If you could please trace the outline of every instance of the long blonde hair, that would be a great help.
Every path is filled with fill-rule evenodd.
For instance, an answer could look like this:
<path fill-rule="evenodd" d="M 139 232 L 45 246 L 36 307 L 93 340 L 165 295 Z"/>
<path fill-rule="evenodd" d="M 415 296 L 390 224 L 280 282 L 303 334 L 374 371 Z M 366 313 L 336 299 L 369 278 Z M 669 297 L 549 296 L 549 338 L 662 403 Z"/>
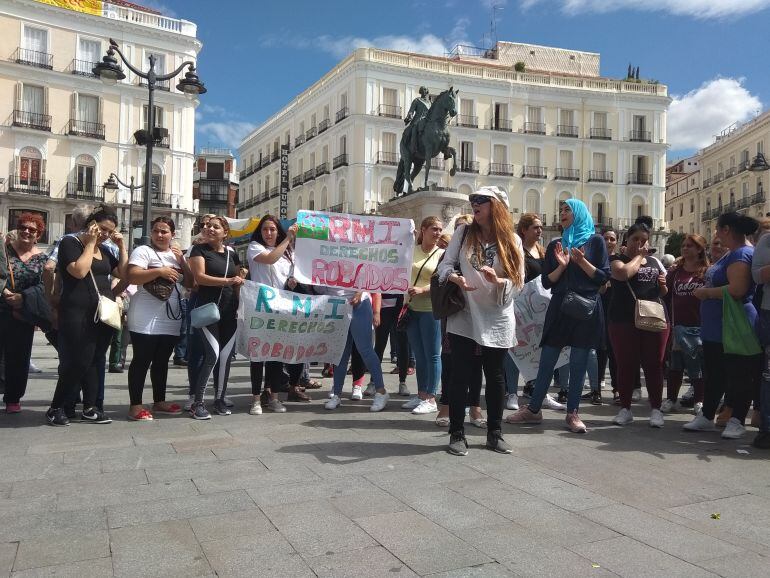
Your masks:
<path fill-rule="evenodd" d="M 497 257 L 503 270 L 503 276 L 511 280 L 517 288 L 523 287 L 524 279 L 521 273 L 524 257 L 516 242 L 513 222 L 510 214 L 503 203 L 494 198 L 491 203 L 490 222 L 491 233 L 497 244 Z M 464 246 L 469 247 L 479 262 L 483 262 L 484 258 L 482 251 L 482 233 L 480 225 L 474 220 L 470 223 Z"/>
<path fill-rule="evenodd" d="M 428 216 L 423 219 L 420 225 L 420 229 L 417 235 L 416 244 L 421 245 L 423 241 L 423 230 L 434 225 L 438 223 L 443 223 L 439 217 L 435 216 Z"/>
<path fill-rule="evenodd" d="M 540 216 L 536 213 L 523 213 L 521 216 L 517 224 L 516 231 L 523 242 L 525 232 L 532 226 L 536 220 L 541 220 Z M 546 250 L 541 243 L 537 242 L 535 246 L 540 259 L 544 258 Z"/>

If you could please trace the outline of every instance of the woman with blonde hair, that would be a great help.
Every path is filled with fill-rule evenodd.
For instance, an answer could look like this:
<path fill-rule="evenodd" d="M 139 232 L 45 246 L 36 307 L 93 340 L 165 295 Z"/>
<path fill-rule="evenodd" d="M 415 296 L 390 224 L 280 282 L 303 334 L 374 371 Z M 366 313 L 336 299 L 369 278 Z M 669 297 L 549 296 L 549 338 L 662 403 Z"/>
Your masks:
<path fill-rule="evenodd" d="M 487 448 L 500 453 L 511 453 L 511 447 L 502 439 L 501 426 L 505 388 L 503 362 L 509 348 L 516 344 L 514 300 L 524 283 L 525 271 L 521 239 L 515 234 L 506 193 L 496 187 L 482 187 L 469 196 L 474 215 L 472 224 L 460 227 L 455 233 L 438 270 L 440 283 L 453 282 L 462 290 L 465 298 L 465 307 L 447 319 L 447 331 L 454 359 L 449 395 L 450 409 L 450 437 L 449 452 L 455 455 L 467 455 L 467 443 L 463 430 L 464 412 L 471 375 L 471 359 L 476 349 L 480 347 L 482 366 L 486 378 L 487 424 Z"/>

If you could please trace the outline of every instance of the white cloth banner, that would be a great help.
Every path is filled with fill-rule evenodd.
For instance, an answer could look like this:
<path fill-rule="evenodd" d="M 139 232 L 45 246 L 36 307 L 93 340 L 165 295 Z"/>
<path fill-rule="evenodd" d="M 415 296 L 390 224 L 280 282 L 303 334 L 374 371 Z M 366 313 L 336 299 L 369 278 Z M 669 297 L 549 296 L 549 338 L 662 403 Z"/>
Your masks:
<path fill-rule="evenodd" d="M 297 217 L 298 229 L 296 243 L 294 276 L 301 283 L 326 286 L 343 289 L 379 293 L 405 293 L 410 282 L 414 244 L 414 224 L 412 220 L 373 215 L 365 216 L 314 211 L 299 211 Z"/>
<path fill-rule="evenodd" d="M 525 284 L 522 290 L 516 299 L 514 305 L 516 321 L 516 333 L 519 344 L 515 347 L 510 349 L 509 352 L 525 381 L 534 380 L 537 376 L 541 356 L 540 342 L 542 338 L 546 312 L 551 299 L 551 292 L 544 288 L 540 276 Z M 558 359 L 556 367 L 560 367 L 569 363 L 570 347 L 563 349 Z"/>
<path fill-rule="evenodd" d="M 290 364 L 315 362 L 324 363 L 338 363 L 342 355 L 348 334 L 352 309 L 347 300 L 341 297 L 305 295 L 279 289 L 247 280 L 241 288 L 238 316 L 237 351 L 252 361 L 277 361 Z"/>

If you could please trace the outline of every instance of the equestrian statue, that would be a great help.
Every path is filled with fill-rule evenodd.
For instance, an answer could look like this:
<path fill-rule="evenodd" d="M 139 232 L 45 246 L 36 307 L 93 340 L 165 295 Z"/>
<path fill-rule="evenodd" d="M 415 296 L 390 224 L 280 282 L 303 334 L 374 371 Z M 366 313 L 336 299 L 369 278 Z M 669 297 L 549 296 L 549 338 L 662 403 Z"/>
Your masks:
<path fill-rule="evenodd" d="M 457 95 L 459 91 L 451 87 L 439 95 L 431 105 L 429 98 L 429 90 L 425 87 L 419 87 L 420 97 L 414 99 L 404 121 L 406 125 L 400 143 L 400 160 L 394 187 L 396 195 L 414 192 L 413 181 L 424 165 L 425 171 L 424 188 L 419 190 L 427 190 L 431 158 L 443 152 L 443 159 L 453 159 L 450 175 L 454 176 L 456 169 L 456 150 L 449 146 L 450 136 L 447 126 L 451 118 L 457 115 Z"/>

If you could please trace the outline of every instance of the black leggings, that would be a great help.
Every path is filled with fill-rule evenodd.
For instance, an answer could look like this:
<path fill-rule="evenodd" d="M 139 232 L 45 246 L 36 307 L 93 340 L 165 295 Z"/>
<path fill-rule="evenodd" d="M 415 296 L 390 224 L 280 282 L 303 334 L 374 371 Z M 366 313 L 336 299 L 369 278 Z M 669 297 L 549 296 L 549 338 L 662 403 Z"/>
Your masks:
<path fill-rule="evenodd" d="M 153 403 L 165 402 L 166 398 L 166 392 L 168 368 L 168 361 L 180 336 L 168 335 L 156 335 L 130 332 L 133 351 L 133 357 L 128 370 L 128 381 L 130 401 L 130 405 L 141 405 L 146 376 L 149 368 L 153 392 Z"/>
<path fill-rule="evenodd" d="M 223 319 L 211 325 L 195 330 L 201 334 L 204 352 L 204 358 L 200 370 L 195 377 L 193 385 L 193 390 L 195 398 L 195 403 L 202 403 L 208 379 L 213 371 L 215 398 L 220 400 L 225 397 L 231 362 L 231 354 L 235 345 L 236 321 L 234 311 Z"/>
<path fill-rule="evenodd" d="M 104 363 L 114 329 L 102 323 L 93 323 L 93 313 L 74 316 L 71 311 L 69 316 L 60 317 L 58 339 L 59 369 L 59 377 L 51 404 L 52 408 L 57 409 L 74 404 L 82 385 L 84 409 L 96 407 L 99 390 L 99 374 L 104 371 Z"/>
<path fill-rule="evenodd" d="M 738 419 L 743 425 L 751 402 L 756 396 L 759 385 L 762 363 L 762 354 L 751 356 L 742 356 L 724 353 L 723 344 L 718 342 L 703 341 L 705 386 L 704 397 L 703 416 L 712 421 L 723 394 L 730 400 L 732 409 L 732 417 Z"/>
<path fill-rule="evenodd" d="M 468 388 L 467 407 L 479 407 L 481 394 L 482 382 L 482 369 L 481 356 L 477 355 L 473 355 L 471 359 L 471 380 Z M 453 365 L 453 356 L 451 352 L 442 352 L 441 356 L 442 370 L 441 381 L 442 387 L 439 402 L 440 405 L 449 405 L 449 393 L 451 386 L 451 380 Z"/>
<path fill-rule="evenodd" d="M 289 374 L 289 386 L 294 386 L 299 384 L 302 375 L 304 371 L 304 364 L 285 364 L 273 361 L 266 362 L 250 362 L 250 373 L 252 389 L 252 394 L 256 396 L 260 394 L 262 389 L 263 375 L 265 379 L 265 390 L 269 390 L 274 393 L 279 390 L 283 383 L 284 377 L 283 369 L 284 364 Z"/>
<path fill-rule="evenodd" d="M 453 371 L 449 393 L 450 417 L 450 433 L 462 433 L 465 414 L 465 407 L 468 400 L 469 386 L 473 378 L 473 366 L 472 361 L 478 344 L 473 339 L 450 333 L 448 337 L 450 341 L 453 358 Z M 505 383 L 503 365 L 504 357 L 507 353 L 507 348 L 496 348 L 481 346 L 481 363 L 486 381 L 487 425 L 488 431 L 501 430 L 501 425 L 505 392 Z"/>

